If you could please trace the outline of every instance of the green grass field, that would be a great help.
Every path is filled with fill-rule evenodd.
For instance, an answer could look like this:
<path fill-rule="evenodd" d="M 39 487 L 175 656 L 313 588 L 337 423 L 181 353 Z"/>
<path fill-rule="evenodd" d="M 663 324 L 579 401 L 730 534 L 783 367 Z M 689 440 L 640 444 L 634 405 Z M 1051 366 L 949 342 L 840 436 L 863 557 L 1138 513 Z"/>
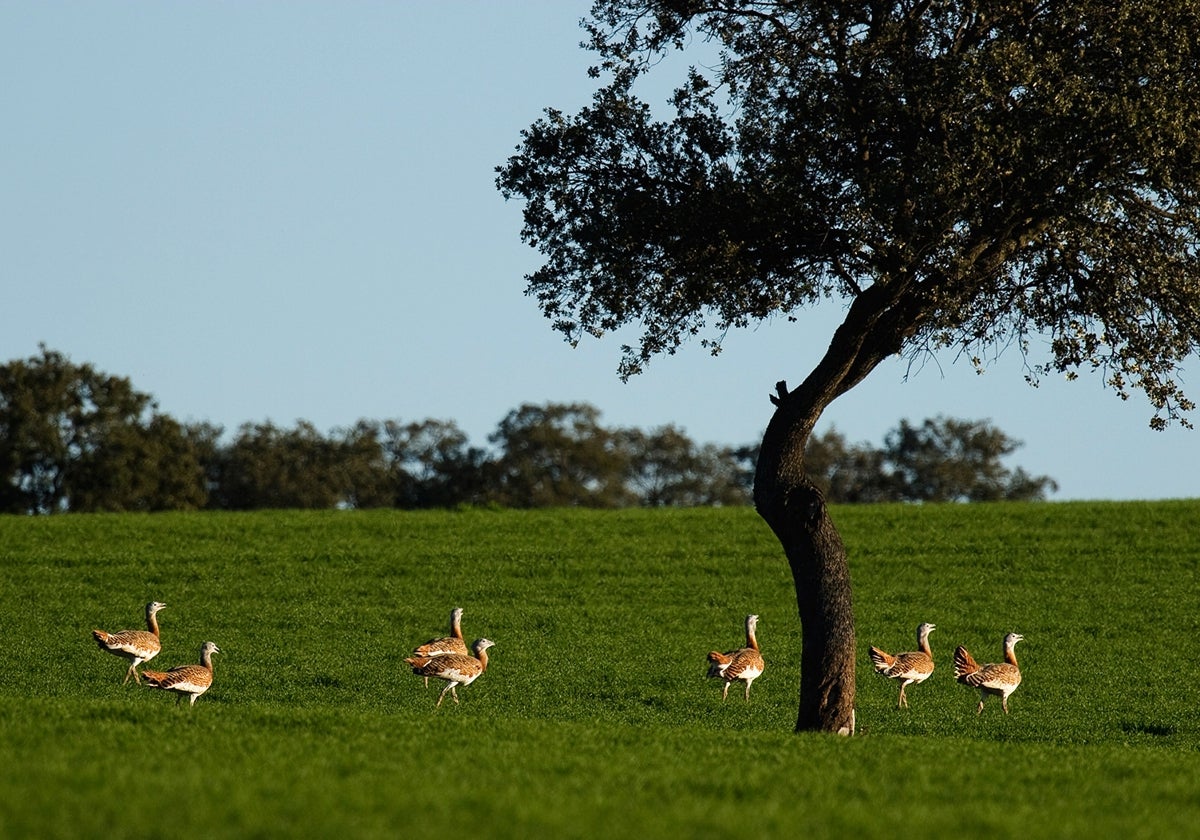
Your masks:
<path fill-rule="evenodd" d="M 751 510 L 183 514 L 0 518 L 0 836 L 52 838 L 195 837 L 1020 837 L 1157 838 L 1194 835 L 1200 822 L 1200 726 L 1194 649 L 1200 623 L 1200 502 L 843 507 L 833 511 L 850 553 L 859 633 L 858 736 L 794 735 L 800 635 L 790 574 L 772 535 Z M 90 630 L 138 627 L 148 600 L 164 600 L 159 668 L 193 661 L 203 640 L 220 644 L 214 687 L 192 708 L 150 688 L 120 684 L 126 663 L 96 649 Z M 435 710 L 437 687 L 424 688 L 402 663 L 411 646 L 444 632 L 451 606 L 465 607 L 464 633 L 495 640 L 489 672 Z M 981 661 L 995 661 L 1006 631 L 1026 635 L 1017 651 L 1025 678 L 1005 717 L 995 699 L 976 717 L 977 693 L 953 682 L 951 652 L 961 642 Z M 703 679 L 706 651 L 739 646 L 746 613 L 756 612 L 767 668 L 746 704 L 737 685 L 722 704 L 719 683 Z M 909 688 L 910 709 L 895 709 L 898 685 L 871 673 L 866 646 L 910 650 L 920 621 L 937 623 L 932 639 L 938 669 L 927 683 Z"/>

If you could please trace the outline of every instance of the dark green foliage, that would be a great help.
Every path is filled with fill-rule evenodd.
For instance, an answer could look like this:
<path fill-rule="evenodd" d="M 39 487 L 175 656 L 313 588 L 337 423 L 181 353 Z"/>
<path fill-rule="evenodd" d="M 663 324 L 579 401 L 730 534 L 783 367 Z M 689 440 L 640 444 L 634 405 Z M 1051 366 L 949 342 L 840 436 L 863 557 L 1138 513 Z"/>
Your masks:
<path fill-rule="evenodd" d="M 580 404 L 538 406 L 527 404 L 507 414 L 489 440 L 502 451 L 497 463 L 498 476 L 496 501 L 505 506 L 522 508 L 562 506 L 621 507 L 633 501 L 624 484 L 628 460 L 613 434 L 599 424 L 599 411 L 592 406 Z"/>
<path fill-rule="evenodd" d="M 375 498 L 374 488 L 364 485 L 363 477 L 371 475 L 380 452 L 368 439 L 365 456 L 359 447 L 360 439 L 352 435 L 341 441 L 324 437 L 307 421 L 299 421 L 294 429 L 282 429 L 269 422 L 243 425 L 230 446 L 220 453 L 215 507 L 236 510 L 261 509 L 329 509 L 351 496 L 369 500 Z"/>
<path fill-rule="evenodd" d="M 1200 157 L 1193 139 L 1200 134 L 1200 9 L 1190 0 L 1110 2 L 847 2 L 596 0 L 587 27 L 599 63 L 593 102 L 572 116 L 552 109 L 524 132 L 516 153 L 498 171 L 498 188 L 525 201 L 523 237 L 546 258 L 528 282 L 547 317 L 571 342 L 633 324 L 643 332 L 636 346 L 626 347 L 620 370 L 628 376 L 696 334 L 716 351 L 728 329 L 796 313 L 826 297 L 847 302 L 847 318 L 812 382 L 817 412 L 890 355 L 956 347 L 979 366 L 997 349 L 1045 334 L 1048 359 L 1031 361 L 1031 374 L 1100 369 L 1114 390 L 1143 389 L 1160 424 L 1191 409 L 1174 369 L 1200 345 Z M 672 73 L 675 92 L 668 103 L 645 102 L 638 80 Z M 661 58 L 681 49 L 692 58 L 690 70 Z"/>
<path fill-rule="evenodd" d="M 183 425 L 150 407 L 150 398 L 135 391 L 127 380 L 108 376 L 43 348 L 43 357 L 0 366 L 0 464 L 7 464 L 8 483 L 0 482 L 1 510 L 16 513 L 210 509 L 450 508 L 462 505 L 626 507 L 678 507 L 748 505 L 757 449 L 695 444 L 681 429 L 670 426 L 649 430 L 604 427 L 598 409 L 586 404 L 525 405 L 507 414 L 491 438 L 495 453 L 470 446 L 466 435 L 450 421 L 361 421 L 325 436 L 304 420 L 288 430 L 268 422 L 241 426 L 230 444 L 221 444 L 222 429 L 206 424 Z M 836 431 L 812 439 L 809 446 L 810 471 L 833 502 L 1040 499 L 1051 480 L 1005 470 L 998 461 L 1019 446 L 988 424 L 937 418 L 916 430 L 904 422 L 881 451 L 847 444 Z"/>
<path fill-rule="evenodd" d="M 485 451 L 469 445 L 468 437 L 451 421 L 428 420 L 418 423 L 401 424 L 393 420 L 382 424 L 383 444 L 390 475 L 394 480 L 395 492 L 394 506 L 406 509 L 449 507 L 465 504 L 479 504 L 487 501 L 489 487 L 496 473 Z"/>
<path fill-rule="evenodd" d="M 749 447 L 732 450 L 714 445 L 698 446 L 681 430 L 671 425 L 646 432 L 636 429 L 622 430 L 623 448 L 629 453 L 628 484 L 642 504 L 649 507 L 687 507 L 717 505 L 743 505 L 748 502 L 753 472 L 754 450 Z"/>
<path fill-rule="evenodd" d="M 854 503 L 898 501 L 922 502 L 1028 500 L 1044 499 L 1047 491 L 1058 487 L 1051 478 L 1031 476 L 1022 469 L 1008 470 L 1001 462 L 1021 445 L 985 421 L 968 421 L 939 417 L 915 426 L 905 420 L 887 435 L 882 450 L 864 444 L 850 445 L 836 429 L 809 439 L 806 455 L 810 475 L 830 501 Z"/>
<path fill-rule="evenodd" d="M 10 513 L 48 513 L 70 509 L 77 511 L 126 511 L 199 508 L 205 504 L 204 465 L 206 428 L 190 429 L 159 413 L 150 396 L 136 391 L 128 379 L 103 374 L 87 364 L 77 365 L 43 346 L 40 355 L 0 365 L 0 511 Z"/>
<path fill-rule="evenodd" d="M 1047 477 L 1033 478 L 1021 470 L 1010 472 L 1001 465 L 1000 459 L 1013 453 L 1019 445 L 988 423 L 964 421 L 939 417 L 915 427 L 905 420 L 885 440 L 885 462 L 889 469 L 889 477 L 899 488 L 898 499 L 913 501 L 990 501 L 1044 498 L 1046 485 L 1055 486 Z"/>

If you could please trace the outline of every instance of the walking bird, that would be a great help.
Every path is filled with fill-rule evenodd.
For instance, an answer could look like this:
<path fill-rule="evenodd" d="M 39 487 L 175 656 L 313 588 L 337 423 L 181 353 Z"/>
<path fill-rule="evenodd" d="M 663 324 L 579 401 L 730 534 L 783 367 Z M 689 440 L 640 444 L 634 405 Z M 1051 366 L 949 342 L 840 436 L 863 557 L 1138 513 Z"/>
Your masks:
<path fill-rule="evenodd" d="M 905 689 L 907 685 L 922 682 L 930 676 L 935 669 L 928 637 L 930 632 L 937 628 L 935 624 L 923 623 L 917 627 L 917 644 L 918 650 L 891 655 L 873 645 L 869 649 L 869 654 L 876 672 L 900 681 L 898 708 L 908 707 Z"/>
<path fill-rule="evenodd" d="M 462 608 L 456 607 L 450 613 L 450 636 L 432 639 L 413 649 L 414 657 L 429 658 L 450 654 L 469 656 L 470 652 L 463 638 L 461 628 Z M 428 685 L 428 676 L 425 680 L 426 688 Z"/>
<path fill-rule="evenodd" d="M 980 698 L 977 714 L 982 712 L 987 694 L 999 695 L 1004 713 L 1008 714 L 1007 699 L 1017 688 L 1021 682 L 1021 676 L 1014 650 L 1015 644 L 1025 638 L 1018 633 L 1009 633 L 1004 640 L 1004 662 L 978 665 L 963 646 L 957 646 L 954 655 L 955 678 L 958 682 L 980 689 Z"/>
<path fill-rule="evenodd" d="M 469 685 L 486 671 L 489 660 L 487 649 L 496 644 L 484 637 L 475 641 L 472 646 L 474 656 L 457 654 L 444 654 L 433 656 L 413 656 L 405 660 L 412 668 L 414 674 L 425 677 L 427 683 L 430 676 L 444 681 L 445 685 L 434 708 L 439 707 L 446 694 L 450 693 L 455 703 L 459 702 L 456 690 L 457 685 Z"/>
<path fill-rule="evenodd" d="M 160 651 L 160 639 L 157 613 L 167 605 L 156 601 L 146 605 L 145 611 L 148 630 L 123 630 L 116 633 L 109 633 L 103 630 L 96 629 L 92 631 L 99 648 L 131 661 L 123 683 L 127 683 L 131 675 L 139 684 L 141 679 L 136 669 L 138 665 L 154 658 Z"/>
<path fill-rule="evenodd" d="M 186 696 L 190 697 L 190 705 L 194 705 L 196 699 L 209 689 L 213 680 L 213 671 L 211 654 L 221 652 L 217 645 L 210 641 L 205 641 L 200 650 L 200 663 L 179 666 L 164 672 L 147 670 L 142 673 L 150 686 L 175 693 L 177 697 L 177 704 Z"/>
<path fill-rule="evenodd" d="M 745 698 L 748 702 L 752 682 L 763 673 L 765 666 L 756 638 L 758 615 L 748 615 L 745 622 L 746 636 L 746 647 L 726 652 L 712 651 L 708 654 L 709 668 L 707 676 L 711 678 L 721 678 L 724 682 L 722 700 L 726 699 L 730 683 L 739 680 L 745 682 Z"/>

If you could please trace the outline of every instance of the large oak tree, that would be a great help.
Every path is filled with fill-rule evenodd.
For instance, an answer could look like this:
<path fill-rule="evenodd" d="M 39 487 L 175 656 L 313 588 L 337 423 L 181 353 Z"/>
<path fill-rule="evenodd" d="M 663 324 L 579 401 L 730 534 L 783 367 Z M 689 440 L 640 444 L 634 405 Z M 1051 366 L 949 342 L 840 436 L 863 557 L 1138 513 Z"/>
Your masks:
<path fill-rule="evenodd" d="M 778 382 L 754 481 L 756 507 L 780 540 L 793 572 L 803 635 L 798 728 L 853 732 L 855 643 L 850 583 L 843 544 L 805 468 L 804 447 L 824 409 L 890 356 L 948 351 L 982 365 L 1010 345 L 1025 353 L 1030 377 L 1095 369 L 1121 397 L 1138 388 L 1150 399 L 1155 427 L 1181 419 L 1193 406 L 1180 389 L 1179 366 L 1200 345 L 1200 5 L 1191 0 L 1033 0 L 804 2 L 777 0 L 598 0 L 584 24 L 597 59 L 594 101 L 573 116 L 552 109 L 524 132 L 516 153 L 497 171 L 502 194 L 525 200 L 523 238 L 546 258 L 527 283 L 544 313 L 570 341 L 631 327 L 639 337 L 625 348 L 619 372 L 627 377 L 693 337 L 715 350 L 728 330 L 770 318 L 796 318 L 799 311 L 828 298 L 847 312 L 824 355 L 795 388 Z M 679 77 L 662 117 L 640 96 L 642 77 L 679 67 L 662 57 L 679 49 L 704 56 Z"/>

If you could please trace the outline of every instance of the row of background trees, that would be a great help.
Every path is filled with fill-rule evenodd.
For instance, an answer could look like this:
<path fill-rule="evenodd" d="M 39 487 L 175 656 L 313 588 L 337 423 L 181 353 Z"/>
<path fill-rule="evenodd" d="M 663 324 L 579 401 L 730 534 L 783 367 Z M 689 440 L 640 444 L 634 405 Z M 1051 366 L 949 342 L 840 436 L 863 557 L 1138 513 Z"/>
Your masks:
<path fill-rule="evenodd" d="M 508 412 L 488 439 L 490 448 L 474 446 L 452 420 L 362 420 L 324 435 L 305 420 L 288 429 L 269 422 L 244 424 L 226 441 L 223 428 L 207 423 L 182 423 L 160 411 L 150 395 L 137 391 L 127 378 L 109 375 L 42 346 L 38 355 L 0 365 L 0 512 L 16 514 L 98 511 L 293 508 L 441 508 L 468 505 L 591 507 L 749 505 L 758 447 L 698 444 L 673 425 L 649 430 L 605 427 L 599 409 L 587 404 L 526 404 Z M 1052 479 L 1005 467 L 1001 461 L 1022 445 L 986 422 L 938 418 L 914 425 L 902 420 L 879 448 L 849 442 L 836 429 L 813 437 L 807 447 L 810 472 L 832 502 L 1021 500 L 1042 499 L 1058 487 Z"/>

